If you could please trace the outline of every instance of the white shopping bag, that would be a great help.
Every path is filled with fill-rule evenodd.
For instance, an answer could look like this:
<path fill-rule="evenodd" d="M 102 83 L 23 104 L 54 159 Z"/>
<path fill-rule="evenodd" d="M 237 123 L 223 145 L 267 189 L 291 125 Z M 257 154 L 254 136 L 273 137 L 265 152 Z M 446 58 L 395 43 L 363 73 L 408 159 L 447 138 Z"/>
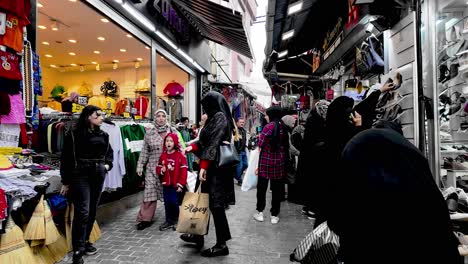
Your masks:
<path fill-rule="evenodd" d="M 187 186 L 188 192 L 195 192 L 195 188 L 197 179 L 197 174 L 193 172 L 188 172 L 187 179 Z"/>
<path fill-rule="evenodd" d="M 249 165 L 247 169 L 243 180 L 242 187 L 241 186 L 242 191 L 248 191 L 253 189 L 256 188 L 258 179 L 256 174 L 255 173 L 258 167 L 259 159 L 259 150 L 258 148 L 256 149 L 250 153 L 249 164 L 248 162 Z"/>

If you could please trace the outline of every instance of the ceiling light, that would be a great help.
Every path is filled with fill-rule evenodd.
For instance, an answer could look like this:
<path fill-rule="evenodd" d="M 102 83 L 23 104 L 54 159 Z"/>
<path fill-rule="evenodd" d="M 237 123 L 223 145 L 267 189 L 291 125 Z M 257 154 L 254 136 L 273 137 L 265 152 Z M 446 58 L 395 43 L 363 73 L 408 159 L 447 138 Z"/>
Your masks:
<path fill-rule="evenodd" d="M 162 56 L 160 56 L 161 59 L 166 59 Z"/>
<path fill-rule="evenodd" d="M 104 18 L 102 18 L 101 21 L 105 23 L 108 23 L 110 21 L 108 19 Z"/>
<path fill-rule="evenodd" d="M 134 37 L 130 34 L 125 35 L 129 38 L 133 38 Z"/>
<path fill-rule="evenodd" d="M 118 64 L 117 63 L 113 63 L 113 68 L 114 70 L 118 69 Z"/>
<path fill-rule="evenodd" d="M 45 42 L 45 41 L 41 43 L 44 45 L 50 45 L 50 43 L 49 42 Z"/>
<path fill-rule="evenodd" d="M 291 15 L 298 12 L 302 10 L 303 6 L 303 1 L 299 1 L 295 3 L 290 5 L 288 8 L 288 15 Z"/>
<path fill-rule="evenodd" d="M 120 61 L 118 60 L 113 60 L 114 63 L 118 63 Z"/>
<path fill-rule="evenodd" d="M 54 31 L 58 31 L 59 30 L 59 26 L 57 22 L 58 21 L 53 21 L 52 26 L 51 24 L 51 29 Z"/>
<path fill-rule="evenodd" d="M 98 37 L 97 39 L 101 41 L 104 41 L 106 39 L 103 37 Z"/>
<path fill-rule="evenodd" d="M 147 46 L 144 47 L 148 50 L 151 49 Z"/>
<path fill-rule="evenodd" d="M 37 3 L 37 7 L 42 8 L 43 6 L 41 3 Z"/>
<path fill-rule="evenodd" d="M 69 55 L 74 56 L 77 54 L 73 52 L 69 52 Z"/>
<path fill-rule="evenodd" d="M 39 25 L 38 28 L 41 29 L 47 29 L 47 27 L 42 25 Z"/>
<path fill-rule="evenodd" d="M 98 63 L 96 66 L 96 71 L 100 71 L 100 65 Z"/>
<path fill-rule="evenodd" d="M 278 56 L 279 58 L 286 57 L 284 56 L 288 55 L 288 50 L 286 50 L 284 51 L 279 53 Z"/>
<path fill-rule="evenodd" d="M 96 65 L 98 63 L 94 61 L 93 61 L 90 63 Z"/>
<path fill-rule="evenodd" d="M 57 68 L 57 66 L 53 64 L 49 66 L 52 68 Z"/>
<path fill-rule="evenodd" d="M 294 29 L 287 32 L 282 35 L 282 39 L 283 41 L 293 37 L 295 32 L 294 30 Z"/>
<path fill-rule="evenodd" d="M 77 43 L 77 40 L 73 39 L 72 39 L 67 40 L 71 43 Z"/>
<path fill-rule="evenodd" d="M 178 48 L 175 43 L 170 40 L 169 38 L 159 31 L 156 31 L 156 35 L 157 35 L 165 42 L 171 47 L 176 50 L 178 49 Z"/>
<path fill-rule="evenodd" d="M 68 0 L 71 2 L 76 2 L 78 0 Z"/>
<path fill-rule="evenodd" d="M 45 57 L 52 58 L 53 56 L 49 54 L 46 54 Z"/>
<path fill-rule="evenodd" d="M 120 49 L 120 52 L 126 52 L 128 50 L 124 49 Z"/>
<path fill-rule="evenodd" d="M 196 61 L 193 61 L 192 64 L 202 73 L 206 72 L 205 71 Z"/>
<path fill-rule="evenodd" d="M 152 21 L 151 21 L 140 13 L 139 11 L 134 8 L 129 4 L 125 2 L 126 3 L 121 3 L 124 9 L 129 13 L 135 18 L 138 20 L 146 27 L 151 31 L 155 31 L 156 29 Z M 116 2 L 124 2 L 121 0 L 119 1 Z"/>
<path fill-rule="evenodd" d="M 95 54 L 100 54 L 100 51 L 96 51 L 98 50 L 94 51 Z"/>
<path fill-rule="evenodd" d="M 80 67 L 80 72 L 84 72 L 85 70 L 85 68 L 82 64 Z"/>
<path fill-rule="evenodd" d="M 137 61 L 143 61 L 143 59 L 141 58 L 137 58 Z"/>
<path fill-rule="evenodd" d="M 141 64 L 140 66 L 140 62 L 136 61 L 138 62 L 135 62 L 135 69 L 136 69 L 140 68 Z"/>
<path fill-rule="evenodd" d="M 77 64 L 73 63 L 71 64 L 69 65 L 71 66 L 77 66 Z"/>
<path fill-rule="evenodd" d="M 122 0 L 113 0 L 119 4 L 123 4 L 125 2 Z"/>

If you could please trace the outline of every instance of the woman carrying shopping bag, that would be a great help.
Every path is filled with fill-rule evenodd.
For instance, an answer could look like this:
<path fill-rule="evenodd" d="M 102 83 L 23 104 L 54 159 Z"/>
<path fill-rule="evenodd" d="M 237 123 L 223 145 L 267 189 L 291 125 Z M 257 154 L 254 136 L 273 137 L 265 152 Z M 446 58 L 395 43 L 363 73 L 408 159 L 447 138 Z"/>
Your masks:
<path fill-rule="evenodd" d="M 231 191 L 234 187 L 234 177 L 236 170 L 235 166 L 220 167 L 217 158 L 220 153 L 220 146 L 225 142 L 231 142 L 232 137 L 235 127 L 231 113 L 230 108 L 225 99 L 220 93 L 214 92 L 209 92 L 202 100 L 202 106 L 208 117 L 205 125 L 200 135 L 199 140 L 187 148 L 185 152 L 194 152 L 201 160 L 200 165 L 201 169 L 199 175 L 201 183 L 202 192 L 209 193 L 209 205 L 213 218 L 215 226 L 217 243 L 213 247 L 203 251 L 201 256 L 208 257 L 224 256 L 230 254 L 226 242 L 231 239 L 230 230 L 225 211 L 226 205 L 233 202 L 233 199 Z M 187 242 L 196 243 L 200 246 L 205 242 L 203 236 L 188 234 L 182 234 L 181 239 Z"/>

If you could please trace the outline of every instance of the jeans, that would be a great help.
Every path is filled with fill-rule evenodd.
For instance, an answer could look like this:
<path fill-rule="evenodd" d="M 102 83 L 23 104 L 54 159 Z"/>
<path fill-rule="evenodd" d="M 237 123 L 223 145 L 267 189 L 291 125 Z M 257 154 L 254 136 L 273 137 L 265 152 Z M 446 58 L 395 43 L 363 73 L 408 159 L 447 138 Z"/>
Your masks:
<path fill-rule="evenodd" d="M 95 221 L 97 207 L 101 194 L 105 177 L 107 172 L 106 171 L 103 163 L 96 163 L 95 165 L 82 168 L 80 168 L 78 177 L 71 178 L 70 185 L 71 198 L 74 206 L 74 216 L 72 230 L 72 237 L 73 251 L 84 251 L 86 242 L 88 241 Z"/>
<path fill-rule="evenodd" d="M 178 222 L 179 214 L 179 202 L 177 190 L 175 187 L 171 186 L 163 186 L 163 194 L 165 209 L 166 218 L 166 222 L 170 224 L 175 224 Z"/>
<path fill-rule="evenodd" d="M 239 153 L 239 157 L 240 161 L 237 167 L 236 176 L 235 174 L 237 182 L 242 182 L 242 173 L 247 169 L 248 165 L 247 153 L 244 151 Z"/>
<path fill-rule="evenodd" d="M 258 177 L 257 192 L 257 211 L 262 213 L 266 206 L 266 196 L 269 180 L 271 185 L 272 195 L 271 209 L 270 211 L 272 216 L 278 216 L 280 212 L 280 207 L 282 199 L 284 196 L 284 181 L 281 179 L 277 180 L 273 179 L 270 180 L 266 178 L 262 177 Z"/>

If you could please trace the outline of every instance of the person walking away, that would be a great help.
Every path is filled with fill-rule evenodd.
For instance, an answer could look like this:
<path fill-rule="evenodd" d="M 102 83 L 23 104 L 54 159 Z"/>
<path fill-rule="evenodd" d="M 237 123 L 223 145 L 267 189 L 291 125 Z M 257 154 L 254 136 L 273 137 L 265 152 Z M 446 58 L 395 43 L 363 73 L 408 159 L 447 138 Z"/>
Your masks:
<path fill-rule="evenodd" d="M 289 152 L 289 144 L 288 133 L 285 126 L 280 119 L 283 117 L 283 111 L 280 107 L 274 106 L 267 109 L 265 117 L 268 123 L 263 129 L 259 137 L 258 144 L 260 151 L 259 165 L 257 171 L 258 178 L 257 191 L 257 212 L 254 216 L 254 219 L 260 222 L 264 221 L 263 211 L 266 205 L 266 194 L 268 187 L 268 183 L 270 182 L 272 192 L 271 223 L 276 225 L 279 221 L 279 217 L 281 201 L 284 196 L 284 180 L 286 176 L 286 169 L 287 159 Z"/>
<path fill-rule="evenodd" d="M 100 108 L 93 106 L 86 106 L 81 113 L 77 124 L 65 137 L 61 160 L 61 165 L 60 169 L 63 185 L 61 191 L 61 195 L 66 195 L 70 192 L 72 202 L 74 206 L 74 215 L 72 231 L 73 259 L 74 264 L 83 264 L 83 254 L 92 255 L 97 253 L 97 249 L 88 241 L 95 221 L 97 207 L 107 172 L 111 170 L 113 165 L 113 151 L 110 145 L 109 139 L 109 135 L 100 129 L 103 121 L 103 114 Z"/>
<path fill-rule="evenodd" d="M 454 234 L 446 203 L 432 175 L 429 164 L 425 156 L 401 134 L 392 129 L 392 124 L 383 129 L 370 129 L 355 136 L 347 145 L 342 154 L 342 168 L 336 176 L 336 188 L 328 195 L 334 198 L 333 211 L 329 216 L 328 225 L 340 238 L 340 260 L 350 264 L 363 263 L 396 264 L 429 263 L 460 264 L 464 262 L 458 251 L 458 241 Z M 391 253 L 382 255 L 383 250 Z"/>
<path fill-rule="evenodd" d="M 202 106 L 208 118 L 200 134 L 199 140 L 187 148 L 185 152 L 194 152 L 201 159 L 199 177 L 201 184 L 202 192 L 209 192 L 209 206 L 212 214 L 216 232 L 216 245 L 203 251 L 201 255 L 205 257 L 209 257 L 224 256 L 230 254 L 226 242 L 231 239 L 231 235 L 229 226 L 225 211 L 225 207 L 231 202 L 229 191 L 234 188 L 234 178 L 236 167 L 218 167 L 217 162 L 217 157 L 219 150 L 219 146 L 225 142 L 231 142 L 233 133 L 235 130 L 235 125 L 232 117 L 230 108 L 224 97 L 220 93 L 211 91 L 201 101 Z M 196 243 L 199 247 L 203 246 L 204 240 L 203 236 L 199 236 L 188 234 L 182 234 L 181 239 L 187 242 Z"/>
<path fill-rule="evenodd" d="M 163 152 L 164 139 L 168 133 L 177 133 L 176 128 L 170 126 L 167 121 L 167 113 L 161 109 L 156 111 L 155 116 L 155 127 L 145 134 L 143 146 L 137 165 L 137 173 L 139 176 L 143 176 L 144 167 L 146 168 L 145 179 L 144 198 L 137 216 L 137 229 L 142 230 L 150 226 L 152 223 L 158 200 L 163 201 L 163 188 L 155 169 L 160 158 Z M 181 144 L 179 141 L 179 149 L 183 149 Z"/>
<path fill-rule="evenodd" d="M 187 183 L 187 175 L 188 171 L 187 160 L 179 147 L 179 139 L 177 134 L 169 133 L 165 138 L 164 151 L 159 160 L 156 170 L 157 174 L 161 177 L 161 181 L 163 186 L 163 191 L 166 219 L 166 221 L 159 227 L 160 231 L 164 231 L 172 228 L 175 230 L 179 216 L 180 197 L 184 190 Z"/>
<path fill-rule="evenodd" d="M 247 143 L 247 133 L 245 129 L 244 130 L 245 123 L 245 119 L 241 116 L 236 122 L 239 134 L 239 139 L 235 144 L 237 150 L 239 155 L 239 159 L 240 161 L 237 167 L 236 178 L 238 186 L 242 186 L 242 176 L 243 172 L 247 169 L 248 165 L 248 161 L 246 149 Z"/>

